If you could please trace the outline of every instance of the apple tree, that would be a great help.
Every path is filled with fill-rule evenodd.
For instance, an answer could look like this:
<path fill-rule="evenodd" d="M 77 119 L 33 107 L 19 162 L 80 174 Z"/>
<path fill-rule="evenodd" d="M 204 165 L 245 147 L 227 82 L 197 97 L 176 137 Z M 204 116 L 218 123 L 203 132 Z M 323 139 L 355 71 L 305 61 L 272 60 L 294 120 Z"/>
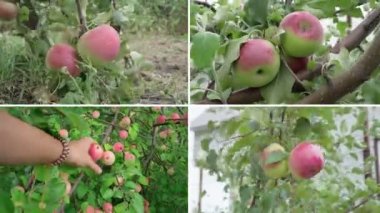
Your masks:
<path fill-rule="evenodd" d="M 378 76 L 380 37 L 377 32 L 380 16 L 379 2 L 362 0 L 346 1 L 339 1 L 317 0 L 313 1 L 301 0 L 240 0 L 228 1 L 220 0 L 218 1 L 192 1 L 190 10 L 191 50 L 191 98 L 194 103 L 207 104 L 244 104 L 261 103 L 278 104 L 282 103 L 315 104 L 354 103 L 379 103 Z"/>
<path fill-rule="evenodd" d="M 43 165 L 33 166 L 0 166 L 0 210 L 7 212 L 94 212 L 101 209 L 105 212 L 179 212 L 187 210 L 187 113 L 184 108 L 147 108 L 8 108 L 11 114 L 33 125 L 58 138 L 63 137 L 69 141 L 73 141 L 86 137 L 92 137 L 98 143 L 91 146 L 89 153 L 103 169 L 102 174 L 98 175 L 88 169 L 65 166 L 56 167 Z M 156 122 L 159 115 L 167 117 L 163 122 Z M 172 114 L 181 116 L 172 120 Z"/>
<path fill-rule="evenodd" d="M 236 108 L 227 109 L 236 116 L 226 120 L 220 119 L 215 120 L 210 119 L 205 127 L 204 134 L 200 139 L 201 148 L 198 152 L 197 165 L 206 172 L 216 176 L 218 181 L 226 185 L 222 188 L 229 195 L 230 207 L 225 211 L 236 212 L 377 212 L 380 208 L 379 194 L 380 192 L 378 168 L 374 169 L 378 161 L 373 147 L 373 139 L 377 143 L 379 123 L 378 116 L 368 116 L 366 108 Z M 221 115 L 221 109 L 215 108 L 208 111 L 217 117 Z M 202 191 L 199 196 L 201 203 L 202 197 L 209 191 Z"/>

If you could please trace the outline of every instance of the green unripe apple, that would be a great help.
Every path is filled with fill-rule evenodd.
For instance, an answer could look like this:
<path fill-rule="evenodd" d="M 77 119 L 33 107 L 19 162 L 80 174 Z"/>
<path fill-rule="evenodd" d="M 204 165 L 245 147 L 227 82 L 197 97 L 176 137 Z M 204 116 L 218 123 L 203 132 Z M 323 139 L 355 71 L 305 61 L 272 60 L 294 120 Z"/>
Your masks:
<path fill-rule="evenodd" d="M 277 152 L 285 153 L 285 149 L 280 145 L 277 143 L 272 143 L 263 150 L 260 156 L 260 164 L 262 168 L 264 171 L 264 173 L 267 177 L 276 179 L 279 178 L 286 176 L 288 173 L 288 168 L 287 164 L 288 164 L 286 160 L 282 160 L 278 162 L 272 163 L 266 163 L 267 159 L 273 154 Z"/>
<path fill-rule="evenodd" d="M 252 39 L 245 42 L 242 46 L 240 50 L 240 56 L 236 63 L 233 78 L 233 87 L 235 90 L 250 87 L 261 87 L 266 85 L 272 81 L 275 78 L 279 71 L 280 65 L 280 57 L 273 44 L 266 40 L 262 39 Z"/>
<path fill-rule="evenodd" d="M 302 11 L 298 11 L 289 14 L 281 21 L 280 26 L 285 32 L 281 37 L 281 44 L 285 52 L 288 56 L 297 57 L 306 57 L 311 55 L 315 53 L 321 46 L 323 42 L 323 28 L 320 22 L 317 17 L 308 12 Z"/>

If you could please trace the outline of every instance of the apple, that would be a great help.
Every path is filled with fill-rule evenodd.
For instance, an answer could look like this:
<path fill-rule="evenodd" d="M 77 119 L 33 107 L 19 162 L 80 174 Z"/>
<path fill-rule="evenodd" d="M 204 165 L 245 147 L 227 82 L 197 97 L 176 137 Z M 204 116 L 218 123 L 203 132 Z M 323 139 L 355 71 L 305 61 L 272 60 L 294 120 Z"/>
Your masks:
<path fill-rule="evenodd" d="M 17 17 L 18 9 L 16 5 L 12 3 L 3 1 L 0 1 L 0 19 L 2 20 L 9 21 L 15 19 Z"/>
<path fill-rule="evenodd" d="M 124 145 L 120 142 L 118 142 L 114 144 L 113 147 L 113 151 L 117 153 L 122 152 L 124 149 Z"/>
<path fill-rule="evenodd" d="M 100 112 L 98 111 L 93 111 L 92 113 L 92 117 L 96 119 L 100 117 Z"/>
<path fill-rule="evenodd" d="M 129 152 L 125 152 L 124 155 L 125 160 L 130 161 L 131 161 L 135 160 L 135 156 L 131 153 Z"/>
<path fill-rule="evenodd" d="M 121 176 L 116 176 L 116 185 L 119 186 L 123 186 L 124 182 L 124 178 Z"/>
<path fill-rule="evenodd" d="M 159 133 L 159 136 L 164 139 L 171 135 L 172 132 L 171 129 L 166 129 L 162 131 Z"/>
<path fill-rule="evenodd" d="M 232 78 L 233 88 L 236 90 L 249 87 L 260 87 L 264 86 L 268 84 L 275 78 L 279 71 L 280 65 L 280 57 L 276 49 L 272 43 L 266 40 L 260 39 L 250 39 L 240 47 L 240 56 L 236 62 L 234 67 L 233 80 Z"/>
<path fill-rule="evenodd" d="M 164 151 L 168 150 L 168 147 L 164 144 L 160 146 L 160 148 L 163 152 Z"/>
<path fill-rule="evenodd" d="M 119 137 L 122 139 L 126 139 L 128 136 L 128 132 L 125 130 L 120 130 L 119 133 Z"/>
<path fill-rule="evenodd" d="M 167 174 L 171 176 L 174 175 L 175 171 L 176 170 L 172 167 L 171 167 L 167 170 Z"/>
<path fill-rule="evenodd" d="M 149 205 L 150 205 L 148 201 L 144 199 L 144 213 L 149 213 L 150 212 Z"/>
<path fill-rule="evenodd" d="M 308 58 L 306 57 L 293 57 L 287 56 L 286 59 L 286 61 L 289 67 L 294 73 L 298 73 L 302 71 L 306 71 L 307 70 Z"/>
<path fill-rule="evenodd" d="M 84 212 L 89 213 L 96 213 L 97 209 L 94 207 L 90 205 L 86 208 L 86 211 Z"/>
<path fill-rule="evenodd" d="M 309 179 L 313 177 L 317 174 L 323 169 L 324 165 L 324 158 L 322 150 L 320 146 L 312 143 L 308 141 L 305 141 L 300 143 L 291 151 L 289 159 L 289 167 L 292 174 L 296 179 Z"/>
<path fill-rule="evenodd" d="M 164 115 L 159 115 L 156 120 L 156 124 L 162 124 L 166 122 L 166 116 Z"/>
<path fill-rule="evenodd" d="M 137 149 L 137 145 L 136 144 L 132 144 L 130 147 L 130 149 Z"/>
<path fill-rule="evenodd" d="M 176 123 L 178 123 L 178 120 L 182 119 L 181 118 L 181 117 L 178 113 L 174 113 L 171 115 L 171 119 Z"/>
<path fill-rule="evenodd" d="M 89 154 L 95 162 L 96 161 L 97 161 L 102 158 L 103 154 L 103 149 L 100 145 L 96 143 L 92 143 L 90 146 L 89 150 Z"/>
<path fill-rule="evenodd" d="M 139 184 L 136 184 L 135 189 L 136 192 L 139 193 L 141 192 L 142 188 L 143 187 Z"/>
<path fill-rule="evenodd" d="M 113 211 L 113 207 L 111 203 L 107 202 L 103 204 L 103 209 L 104 213 L 112 213 Z"/>
<path fill-rule="evenodd" d="M 308 12 L 304 11 L 297 11 L 292 13 L 291 13 L 284 17 L 280 24 L 280 28 L 285 31 L 281 37 L 281 44 L 286 54 L 286 55 L 294 57 L 305 57 L 309 56 L 313 54 L 319 49 L 323 42 L 324 33 L 322 25 L 317 17 Z"/>
<path fill-rule="evenodd" d="M 285 153 L 285 150 L 280 144 L 276 143 L 272 143 L 263 150 L 260 155 L 260 164 L 263 170 L 264 170 L 264 174 L 269 177 L 274 179 L 283 177 L 287 175 L 288 173 L 287 162 L 286 160 L 282 160 L 278 162 L 270 163 L 266 163 L 267 160 L 272 154 L 280 152 L 281 153 Z"/>
<path fill-rule="evenodd" d="M 54 70 L 61 70 L 62 68 L 66 68 L 70 75 L 74 77 L 76 77 L 80 75 L 80 70 L 77 64 L 77 54 L 75 49 L 69 45 L 68 44 L 60 43 L 61 44 L 56 44 L 51 47 L 48 51 L 45 59 L 45 63 L 48 68 Z"/>
<path fill-rule="evenodd" d="M 131 119 L 127 116 L 125 117 L 119 122 L 119 126 L 122 128 L 127 128 L 125 127 L 130 126 L 131 122 Z"/>
<path fill-rule="evenodd" d="M 104 24 L 97 27 L 83 34 L 79 39 L 77 47 L 78 47 L 78 51 L 80 55 L 83 59 L 89 60 L 91 63 L 99 65 L 110 62 L 116 59 L 119 53 L 120 49 L 120 40 L 118 32 L 114 28 L 109 25 Z"/>
<path fill-rule="evenodd" d="M 65 138 L 65 139 L 68 138 L 69 133 L 68 132 L 66 129 L 63 129 L 59 130 L 59 133 L 60 137 Z"/>
<path fill-rule="evenodd" d="M 105 151 L 103 154 L 102 159 L 104 164 L 109 166 L 113 164 L 114 164 L 115 160 L 115 156 L 113 152 L 109 151 Z"/>

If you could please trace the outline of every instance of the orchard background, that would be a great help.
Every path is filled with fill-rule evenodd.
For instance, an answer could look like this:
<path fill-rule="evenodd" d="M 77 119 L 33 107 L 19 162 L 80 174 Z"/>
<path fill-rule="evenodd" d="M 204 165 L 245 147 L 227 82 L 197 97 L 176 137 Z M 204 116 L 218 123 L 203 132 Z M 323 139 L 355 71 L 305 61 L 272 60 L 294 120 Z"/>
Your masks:
<path fill-rule="evenodd" d="M 72 104 L 165 103 L 182 103 L 187 102 L 187 4 L 186 0 L 171 1 L 163 0 L 150 1 L 132 0 L 111 1 L 93 0 L 74 0 L 44 1 L 26 0 L 24 1 L 13 1 L 17 6 L 18 13 L 16 19 L 10 21 L 0 20 L 0 103 L 23 104 L 37 103 L 47 104 L 51 103 Z M 64 72 L 48 69 L 45 63 L 45 58 L 50 47 L 58 43 L 66 43 L 77 49 L 77 40 L 86 32 L 102 24 L 109 24 L 118 32 L 121 42 L 120 48 L 116 60 L 101 65 L 90 63 L 80 58 L 78 63 L 81 73 L 80 77 L 73 77 Z"/>
<path fill-rule="evenodd" d="M 198 116 L 191 119 L 190 145 L 189 172 L 194 175 L 189 180 L 189 188 L 194 189 L 189 192 L 189 206 L 191 212 L 345 212 L 356 212 L 367 213 L 378 212 L 380 208 L 379 196 L 380 192 L 379 131 L 380 112 L 378 108 L 304 108 L 300 107 L 288 108 L 241 108 L 237 107 L 225 108 L 202 108 L 198 106 L 190 109 L 193 117 L 198 111 Z M 260 164 L 260 155 L 264 148 L 273 143 L 279 143 L 289 154 L 295 146 L 306 140 L 323 147 L 325 166 L 315 177 L 301 180 L 295 178 L 290 174 L 276 180 L 265 175 Z M 287 161 L 288 156 L 274 156 L 278 160 L 282 159 Z"/>
<path fill-rule="evenodd" d="M 106 150 L 112 151 L 114 143 L 121 142 L 124 146 L 124 152 L 114 152 L 117 161 L 111 166 L 102 165 L 101 161 L 97 162 L 102 166 L 103 173 L 98 175 L 87 169 L 75 168 L 64 166 L 59 167 L 41 166 L 0 167 L 0 209 L 4 212 L 84 212 L 89 205 L 101 209 L 104 203 L 112 203 L 114 213 L 121 212 L 187 212 L 187 111 L 183 108 L 145 108 L 9 108 L 10 113 L 58 138 L 60 130 L 64 129 L 68 130 L 68 140 L 76 140 L 86 137 L 92 137 Z M 119 133 L 124 130 L 128 131 L 127 138 Z"/>
<path fill-rule="evenodd" d="M 190 17 L 191 45 L 191 99 L 193 103 L 210 104 L 220 103 L 239 104 L 266 103 L 274 104 L 283 103 L 316 104 L 351 103 L 379 103 L 380 94 L 377 86 L 379 82 L 379 54 L 379 46 L 378 25 L 380 21 L 379 0 L 348 0 L 340 1 L 318 0 L 221 0 L 205 1 L 192 1 Z M 274 45 L 281 58 L 281 66 L 277 75 L 269 84 L 260 87 L 237 89 L 231 85 L 234 79 L 236 64 L 240 56 L 239 49 L 249 38 L 258 38 L 268 40 Z M 307 57 L 308 62 L 299 69 L 293 69 L 284 52 L 282 39 L 285 33 L 279 26 L 284 17 L 296 11 L 307 11 L 319 19 L 324 29 L 324 40 L 319 50 Z M 301 47 L 293 45 L 295 49 Z"/>

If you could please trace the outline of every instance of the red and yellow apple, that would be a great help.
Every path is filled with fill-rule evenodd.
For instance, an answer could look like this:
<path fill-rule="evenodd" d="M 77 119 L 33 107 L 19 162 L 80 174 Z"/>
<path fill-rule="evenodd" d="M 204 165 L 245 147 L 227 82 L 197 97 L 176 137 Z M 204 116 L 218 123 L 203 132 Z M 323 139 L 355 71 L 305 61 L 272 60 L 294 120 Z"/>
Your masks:
<path fill-rule="evenodd" d="M 236 61 L 235 68 L 233 75 L 233 89 L 240 89 L 250 87 L 261 87 L 266 85 L 272 81 L 275 78 L 279 71 L 280 65 L 280 57 L 276 49 L 272 43 L 266 40 L 260 39 L 253 39 L 249 40 L 241 46 L 239 59 Z"/>
<path fill-rule="evenodd" d="M 113 205 L 111 203 L 107 202 L 103 204 L 103 209 L 104 213 L 113 213 Z"/>
<path fill-rule="evenodd" d="M 0 19 L 3 20 L 8 21 L 12 20 L 16 18 L 18 13 L 18 9 L 16 5 L 13 3 L 8 2 L 4 1 L 0 1 Z"/>
<path fill-rule="evenodd" d="M 124 149 L 124 145 L 120 142 L 118 142 L 114 144 L 113 147 L 113 151 L 117 153 L 122 152 Z"/>
<path fill-rule="evenodd" d="M 113 152 L 109 151 L 105 151 L 103 154 L 102 158 L 103 164 L 107 165 L 109 166 L 114 164 L 115 160 L 115 156 Z"/>
<path fill-rule="evenodd" d="M 156 120 L 156 124 L 162 124 L 166 122 L 166 116 L 164 115 L 159 115 Z"/>
<path fill-rule="evenodd" d="M 127 116 L 126 116 L 123 118 L 122 119 L 119 123 L 119 125 L 121 128 L 125 128 L 129 126 L 130 126 L 131 122 L 131 119 Z"/>
<path fill-rule="evenodd" d="M 120 130 L 119 132 L 119 136 L 121 139 L 125 139 L 128 138 L 128 132 L 125 130 Z"/>
<path fill-rule="evenodd" d="M 103 149 L 100 145 L 96 143 L 92 143 L 90 146 L 89 150 L 89 154 L 94 161 L 96 161 L 102 158 L 103 154 Z"/>
<path fill-rule="evenodd" d="M 276 153 L 285 153 L 285 149 L 279 144 L 277 143 L 273 143 L 268 146 L 261 152 L 260 159 L 260 164 L 263 170 L 264 170 L 264 174 L 268 177 L 276 179 L 279 178 L 286 176 L 288 174 L 287 161 L 284 159 L 277 162 L 271 163 L 266 163 L 266 162 L 270 156 Z"/>
<path fill-rule="evenodd" d="M 312 55 L 322 46 L 324 34 L 322 25 L 317 17 L 308 12 L 304 11 L 298 11 L 289 14 L 283 18 L 280 24 L 280 28 L 285 31 L 281 37 L 281 44 L 286 54 L 286 55 L 294 57 L 306 57 Z"/>

